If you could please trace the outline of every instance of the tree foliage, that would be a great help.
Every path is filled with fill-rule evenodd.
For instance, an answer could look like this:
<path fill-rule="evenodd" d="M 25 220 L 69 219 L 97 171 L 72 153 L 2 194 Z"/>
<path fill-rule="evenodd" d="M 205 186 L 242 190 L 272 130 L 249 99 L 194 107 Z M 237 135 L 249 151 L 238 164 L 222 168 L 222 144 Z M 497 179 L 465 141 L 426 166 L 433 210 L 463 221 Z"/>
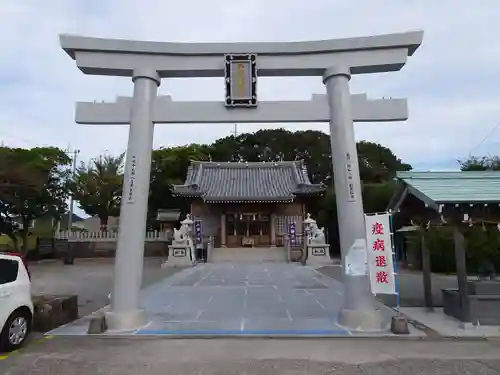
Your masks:
<path fill-rule="evenodd" d="M 191 160 L 205 160 L 241 162 L 267 162 L 291 160 L 305 160 L 312 183 L 324 183 L 328 185 L 328 192 L 320 204 L 311 204 L 310 210 L 313 215 L 318 216 L 318 223 L 331 228 L 327 231 L 335 238 L 337 220 L 336 216 L 335 199 L 332 186 L 333 180 L 332 171 L 330 137 L 323 132 L 310 130 L 293 132 L 283 129 L 265 130 L 217 139 L 212 145 L 203 145 L 193 144 L 184 146 L 153 150 L 148 214 L 150 223 L 154 221 L 159 208 L 179 208 L 184 211 L 188 209 L 183 200 L 172 197 L 172 185 L 183 183 Z M 411 170 L 411 166 L 402 162 L 390 149 L 376 143 L 363 141 L 357 144 L 360 174 L 363 184 L 365 212 L 377 212 L 384 211 L 394 191 L 393 179 L 398 171 Z M 329 239 L 330 243 L 335 243 L 336 239 Z"/>
<path fill-rule="evenodd" d="M 293 132 L 283 129 L 272 129 L 268 130 L 261 130 L 255 133 L 245 133 L 236 137 L 232 136 L 219 139 L 212 146 L 212 156 L 215 161 L 243 161 L 254 162 L 263 161 L 304 160 L 308 168 L 312 181 L 316 183 L 332 181 L 332 170 L 330 137 L 323 132 L 310 130 Z M 377 183 L 394 178 L 396 171 L 412 169 L 410 165 L 404 163 L 388 148 L 372 142 L 361 141 L 357 146 L 361 179 L 367 183 Z"/>
<path fill-rule="evenodd" d="M 389 148 L 373 142 L 362 141 L 357 143 L 357 147 L 361 180 L 366 184 L 379 183 L 391 180 L 395 177 L 397 171 L 408 171 L 412 169 L 411 165 L 402 162 Z"/>
<path fill-rule="evenodd" d="M 123 165 L 125 153 L 115 157 L 107 155 L 94 159 L 88 164 L 82 163 L 77 169 L 71 180 L 71 191 L 75 200 L 78 201 L 79 207 L 89 215 L 99 217 L 102 230 L 106 230 L 109 216 L 118 216 L 120 208 L 123 179 Z"/>
<path fill-rule="evenodd" d="M 30 220 L 46 213 L 56 218 L 66 212 L 65 200 L 68 195 L 68 187 L 80 207 L 89 215 L 99 217 L 102 229 L 106 229 L 109 217 L 119 215 L 122 191 L 124 154 L 117 156 L 101 156 L 86 164 L 82 162 L 68 182 L 68 165 L 70 160 L 63 151 L 53 148 L 25 150 L 4 148 L 0 150 L 0 172 L 3 183 L 1 190 L 0 231 L 14 233 L 16 226 L 12 218 L 17 215 L 24 215 L 22 219 L 28 226 Z M 333 182 L 330 137 L 323 132 L 310 130 L 293 132 L 283 129 L 271 129 L 221 138 L 209 145 L 195 144 L 154 150 L 152 156 L 148 218 L 149 225 L 154 223 L 158 209 L 178 208 L 185 212 L 188 208 L 186 201 L 172 197 L 172 185 L 183 183 L 192 160 L 210 161 L 259 162 L 268 161 L 305 160 L 312 183 L 324 183 L 328 185 L 328 193 L 318 205 L 312 204 L 313 214 L 319 216 L 320 222 L 336 227 L 335 197 L 332 186 Z M 362 141 L 357 144 L 360 174 L 363 184 L 365 211 L 370 212 L 383 211 L 393 191 L 392 180 L 398 170 L 410 170 L 411 166 L 402 162 L 390 149 L 375 143 Z"/>
<path fill-rule="evenodd" d="M 172 195 L 172 186 L 175 184 L 183 184 L 189 165 L 192 160 L 208 161 L 211 157 L 210 153 L 213 148 L 205 145 L 192 144 L 186 146 L 167 148 L 163 148 L 153 151 L 150 179 L 150 189 L 148 203 L 148 225 L 154 226 L 156 219 L 156 215 L 159 209 L 166 209 L 179 208 L 183 211 L 187 211 L 187 206 L 185 200 L 177 199 Z"/>
<path fill-rule="evenodd" d="M 458 161 L 460 166 L 461 171 L 500 171 L 500 157 L 498 156 L 481 157 L 473 156 L 468 157 L 468 158 Z"/>
<path fill-rule="evenodd" d="M 496 270 L 500 269 L 500 234 L 495 226 L 491 226 L 484 228 L 480 225 L 477 225 L 463 229 L 465 239 L 466 255 L 467 261 L 466 263 L 468 271 L 473 274 L 477 273 L 486 261 L 492 262 Z M 431 258 L 431 268 L 433 272 L 452 273 L 456 272 L 456 265 L 453 236 L 454 227 L 450 226 L 432 226 L 425 233 L 425 239 Z M 421 233 L 417 231 L 408 233 L 408 252 L 415 261 L 414 267 L 418 269 L 422 268 L 421 259 Z"/>
<path fill-rule="evenodd" d="M 390 201 L 394 194 L 396 190 L 396 185 L 395 181 L 391 180 L 387 180 L 382 182 L 365 184 L 363 186 L 363 205 L 365 213 L 376 213 L 385 212 Z"/>
<path fill-rule="evenodd" d="M 67 208 L 69 167 L 70 159 L 63 150 L 51 147 L 27 149 L 1 147 L 0 152 L 0 219 L 2 232 L 12 236 L 16 231 L 20 229 L 23 241 L 23 250 L 26 250 L 28 232 L 30 223 L 34 220 L 45 216 L 49 216 L 57 220 L 65 213 Z"/>
<path fill-rule="evenodd" d="M 332 184 L 332 171 L 330 137 L 323 132 L 310 130 L 293 132 L 283 129 L 268 129 L 255 132 L 226 137 L 216 140 L 212 145 L 203 145 L 193 144 L 185 146 L 161 149 L 153 151 L 151 175 L 149 209 L 152 218 L 159 208 L 178 208 L 182 201 L 173 199 L 171 192 L 171 185 L 183 182 L 191 160 L 205 160 L 241 162 L 251 162 L 295 160 L 304 160 L 307 166 L 312 183 L 321 183 Z M 391 198 L 384 197 L 392 192 L 392 185 L 385 183 L 394 179 L 396 171 L 410 170 L 411 166 L 402 162 L 390 149 L 375 143 L 362 141 L 357 144 L 361 179 L 366 186 L 365 194 L 377 196 L 376 201 L 368 210 L 379 209 Z M 383 200 L 379 195 L 384 195 Z"/>

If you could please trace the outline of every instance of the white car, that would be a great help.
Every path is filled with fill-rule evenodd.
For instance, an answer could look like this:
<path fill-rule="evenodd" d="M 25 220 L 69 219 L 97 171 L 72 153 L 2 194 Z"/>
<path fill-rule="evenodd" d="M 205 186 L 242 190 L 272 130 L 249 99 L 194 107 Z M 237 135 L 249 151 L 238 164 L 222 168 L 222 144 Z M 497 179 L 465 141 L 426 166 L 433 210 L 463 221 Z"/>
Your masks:
<path fill-rule="evenodd" d="M 25 343 L 31 332 L 33 319 L 33 313 L 34 309 L 31 297 L 31 284 L 30 277 L 22 259 L 17 256 L 4 254 L 0 253 L 0 327 L 1 331 L 0 336 L 0 351 L 11 351 L 19 348 Z"/>

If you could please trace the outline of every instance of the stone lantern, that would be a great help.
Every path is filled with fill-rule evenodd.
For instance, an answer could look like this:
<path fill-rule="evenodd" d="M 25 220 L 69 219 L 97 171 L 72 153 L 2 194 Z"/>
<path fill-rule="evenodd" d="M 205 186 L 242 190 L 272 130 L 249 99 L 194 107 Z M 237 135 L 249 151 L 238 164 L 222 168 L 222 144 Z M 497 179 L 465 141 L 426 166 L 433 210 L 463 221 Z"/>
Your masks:
<path fill-rule="evenodd" d="M 312 220 L 310 213 L 307 213 L 306 218 L 303 222 L 304 227 L 304 231 L 308 237 L 311 233 L 313 228 L 313 224 L 317 223 L 316 222 L 313 218 Z"/>
<path fill-rule="evenodd" d="M 193 228 L 194 222 L 191 218 L 191 214 L 187 214 L 185 219 L 181 222 L 181 224 L 186 230 L 186 234 L 190 237 L 192 237 L 193 232 Z"/>

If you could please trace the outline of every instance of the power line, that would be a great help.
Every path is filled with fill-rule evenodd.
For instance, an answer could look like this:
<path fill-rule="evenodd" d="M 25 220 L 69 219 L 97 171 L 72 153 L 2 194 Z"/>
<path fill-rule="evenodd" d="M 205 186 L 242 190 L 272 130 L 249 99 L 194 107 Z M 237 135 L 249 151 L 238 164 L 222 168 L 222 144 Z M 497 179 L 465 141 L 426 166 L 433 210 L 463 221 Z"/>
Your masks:
<path fill-rule="evenodd" d="M 469 153 L 470 154 L 480 146 L 493 135 L 498 128 L 500 127 L 500 123 L 497 123 L 490 132 L 472 149 L 471 150 Z"/>

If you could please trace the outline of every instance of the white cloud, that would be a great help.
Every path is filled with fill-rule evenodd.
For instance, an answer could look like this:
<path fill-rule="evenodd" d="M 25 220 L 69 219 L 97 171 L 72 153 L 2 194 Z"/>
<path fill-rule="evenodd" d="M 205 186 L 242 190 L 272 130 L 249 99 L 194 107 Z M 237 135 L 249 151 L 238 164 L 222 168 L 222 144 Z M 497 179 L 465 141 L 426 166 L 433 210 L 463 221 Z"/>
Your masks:
<path fill-rule="evenodd" d="M 406 123 L 362 124 L 356 126 L 357 137 L 382 143 L 390 147 L 405 161 L 416 165 L 441 166 L 469 153 L 500 120 L 500 92 L 496 89 L 500 78 L 500 50 L 497 46 L 497 37 L 500 33 L 498 0 L 482 0 L 480 5 L 464 0 L 373 1 L 365 0 L 317 0 L 308 2 L 301 0 L 255 0 L 246 2 L 189 0 L 177 1 L 151 0 L 3 0 L 0 4 L 0 137 L 7 145 L 29 146 L 52 144 L 65 147 L 70 144 L 81 149 L 84 161 L 106 150 L 112 153 L 120 153 L 126 147 L 127 127 L 81 126 L 74 124 L 74 102 L 81 100 L 114 100 L 115 95 L 132 95 L 132 82 L 124 78 L 84 76 L 59 46 L 58 33 L 67 33 L 104 37 L 167 41 L 229 41 L 304 40 L 359 36 L 423 29 L 425 33 L 423 44 L 401 72 L 352 78 L 352 92 L 367 92 L 370 97 L 408 97 L 411 117 Z M 233 125 L 193 125 L 178 127 L 158 125 L 155 135 L 155 146 L 210 141 L 229 134 Z M 324 87 L 318 78 L 264 79 L 259 85 L 261 100 L 308 99 L 312 93 L 324 92 Z M 172 94 L 176 100 L 220 100 L 223 94 L 222 81 L 217 79 L 163 80 L 160 94 Z M 478 148 L 476 152 L 493 152 L 500 139 L 500 129 Z M 327 124 L 309 125 L 294 124 L 291 129 L 328 129 Z M 240 131 L 251 131 L 268 125 L 240 125 Z"/>

